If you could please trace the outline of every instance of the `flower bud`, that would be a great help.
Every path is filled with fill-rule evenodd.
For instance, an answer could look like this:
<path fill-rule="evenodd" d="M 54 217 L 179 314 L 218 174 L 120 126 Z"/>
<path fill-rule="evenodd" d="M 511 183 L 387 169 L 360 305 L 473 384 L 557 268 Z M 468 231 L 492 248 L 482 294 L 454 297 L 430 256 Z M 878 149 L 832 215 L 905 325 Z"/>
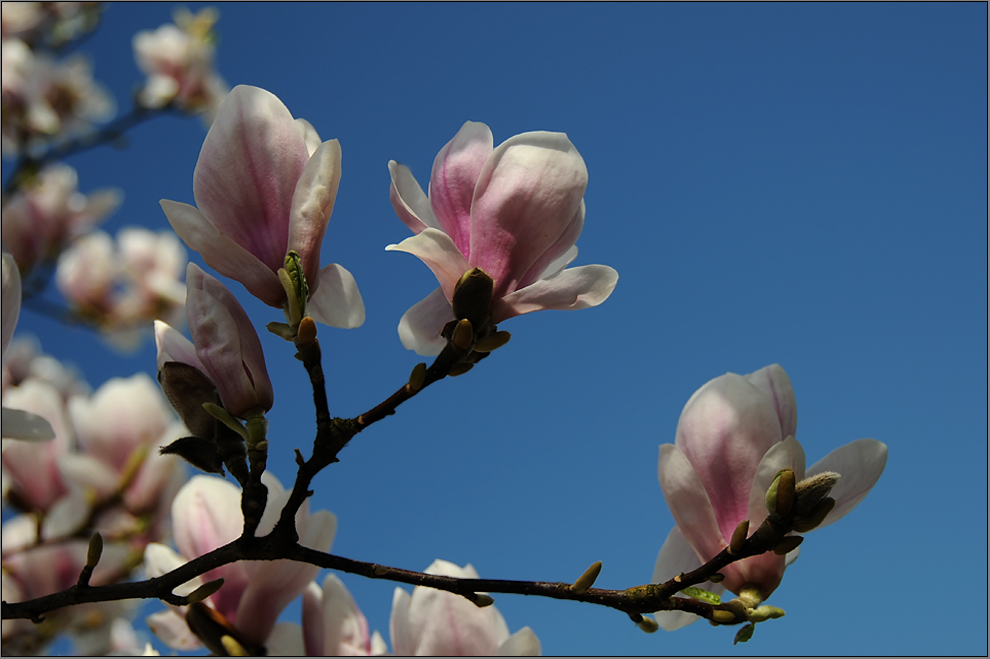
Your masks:
<path fill-rule="evenodd" d="M 92 536 L 89 542 L 87 553 L 86 568 L 95 569 L 99 562 L 102 555 L 104 544 L 102 536 L 99 532 L 95 532 Z"/>
<path fill-rule="evenodd" d="M 729 544 L 729 554 L 736 554 L 741 551 L 748 537 L 749 524 L 749 520 L 743 520 L 736 526 Z"/>
<path fill-rule="evenodd" d="M 596 561 L 570 586 L 570 590 L 577 594 L 585 594 L 593 585 L 601 572 L 602 566 L 602 561 Z"/>
<path fill-rule="evenodd" d="M 712 620 L 718 623 L 723 624 L 732 623 L 737 618 L 733 612 L 723 609 L 717 609 L 712 612 Z"/>
<path fill-rule="evenodd" d="M 650 617 L 644 616 L 637 624 L 638 627 L 645 632 L 650 634 L 654 633 L 659 629 L 659 625 L 656 620 Z"/>
<path fill-rule="evenodd" d="M 793 471 L 789 469 L 784 469 L 779 471 L 767 492 L 765 502 L 769 513 L 784 516 L 790 513 L 795 499 L 795 476 Z"/>
<path fill-rule="evenodd" d="M 511 337 L 510 333 L 506 331 L 498 331 L 494 333 L 477 340 L 474 349 L 477 352 L 487 353 L 501 347 L 507 343 Z"/>
<path fill-rule="evenodd" d="M 786 536 L 774 546 L 773 550 L 774 554 L 783 556 L 797 548 L 805 539 L 801 536 Z"/>
<path fill-rule="evenodd" d="M 195 589 L 194 591 L 187 596 L 188 603 L 193 604 L 202 601 L 211 596 L 220 590 L 224 583 L 224 578 L 219 578 L 208 582 Z"/>
<path fill-rule="evenodd" d="M 466 318 L 462 318 L 455 326 L 451 337 L 451 341 L 455 346 L 461 350 L 467 350 L 473 341 L 474 335 L 472 324 L 470 320 Z"/>
<path fill-rule="evenodd" d="M 482 593 L 475 593 L 472 601 L 477 607 L 482 608 L 490 606 L 494 603 L 494 599 L 489 595 Z"/>
<path fill-rule="evenodd" d="M 314 343 L 317 337 L 317 329 L 315 320 L 309 316 L 305 316 L 300 321 L 297 335 L 298 337 L 298 342 L 300 346 L 308 346 Z"/>
<path fill-rule="evenodd" d="M 814 510 L 807 516 L 795 520 L 794 526 L 794 530 L 798 532 L 807 532 L 819 526 L 835 505 L 836 501 L 829 496 L 820 501 Z"/>
<path fill-rule="evenodd" d="M 489 318 L 491 301 L 494 285 L 492 278 L 482 270 L 478 268 L 473 268 L 463 274 L 455 285 L 452 300 L 452 307 L 455 319 L 469 319 L 472 325 L 480 329 L 486 325 Z"/>
<path fill-rule="evenodd" d="M 411 392 L 418 392 L 422 387 L 425 381 L 427 368 L 425 363 L 420 362 L 415 366 L 410 375 L 408 383 L 408 387 Z"/>

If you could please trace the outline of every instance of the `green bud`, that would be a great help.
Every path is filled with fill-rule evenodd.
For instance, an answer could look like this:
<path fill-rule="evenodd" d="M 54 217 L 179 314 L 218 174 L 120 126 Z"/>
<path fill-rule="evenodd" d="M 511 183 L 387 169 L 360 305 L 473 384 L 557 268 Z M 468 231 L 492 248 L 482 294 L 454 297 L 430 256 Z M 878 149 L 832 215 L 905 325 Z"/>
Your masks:
<path fill-rule="evenodd" d="M 774 546 L 773 550 L 774 554 L 783 556 L 797 548 L 805 539 L 801 536 L 786 536 Z"/>
<path fill-rule="evenodd" d="M 92 535 L 88 545 L 86 565 L 87 568 L 94 569 L 98 564 L 102 555 L 104 544 L 102 536 L 98 531 Z"/>
<path fill-rule="evenodd" d="M 650 617 L 644 616 L 637 624 L 638 627 L 645 632 L 650 634 L 654 633 L 659 629 L 659 625 L 656 620 Z"/>
<path fill-rule="evenodd" d="M 601 572 L 602 566 L 602 561 L 597 561 L 590 566 L 570 587 L 571 591 L 577 594 L 585 594 L 593 585 Z"/>
<path fill-rule="evenodd" d="M 736 554 L 741 551 L 748 537 L 749 524 L 749 520 L 743 520 L 736 526 L 729 544 L 729 554 Z"/>
<path fill-rule="evenodd" d="M 507 343 L 511 337 L 510 333 L 506 331 L 497 331 L 492 334 L 477 340 L 474 349 L 475 351 L 485 353 L 491 352 Z"/>
<path fill-rule="evenodd" d="M 472 601 L 477 607 L 482 608 L 492 605 L 494 603 L 494 599 L 489 595 L 482 593 L 476 593 Z"/>
<path fill-rule="evenodd" d="M 495 282 L 485 272 L 478 268 L 474 268 L 463 274 L 455 286 L 452 298 L 452 307 L 455 318 L 460 319 L 466 318 L 471 321 L 472 325 L 479 329 L 483 328 L 489 320 L 491 299 Z"/>
<path fill-rule="evenodd" d="M 426 364 L 422 362 L 415 366 L 410 375 L 408 383 L 408 387 L 411 392 L 418 392 L 424 384 L 427 370 Z"/>
<path fill-rule="evenodd" d="M 467 372 L 473 368 L 473 364 L 458 363 L 451 368 L 448 373 L 449 376 L 454 377 L 461 375 Z"/>
<path fill-rule="evenodd" d="M 751 610 L 748 614 L 748 619 L 753 623 L 763 622 L 769 619 L 776 619 L 784 616 L 785 612 L 780 608 L 768 605 L 763 605 Z"/>
<path fill-rule="evenodd" d="M 295 328 L 306 314 L 306 302 L 309 295 L 309 291 L 299 253 L 290 250 L 284 261 L 285 267 L 279 269 L 278 276 L 287 296 L 285 314 L 289 325 Z"/>
<path fill-rule="evenodd" d="M 807 532 L 816 528 L 823 522 L 825 518 L 835 505 L 836 501 L 830 497 L 826 497 L 820 501 L 813 511 L 809 515 L 796 519 L 793 527 L 796 532 Z"/>
<path fill-rule="evenodd" d="M 452 333 L 451 340 L 454 346 L 463 351 L 469 349 L 474 338 L 474 334 L 472 324 L 470 320 L 466 318 L 461 318 L 456 325 Z"/>
<path fill-rule="evenodd" d="M 717 609 L 712 612 L 712 620 L 721 624 L 728 624 L 734 622 L 737 616 L 731 611 L 723 609 Z"/>
<path fill-rule="evenodd" d="M 187 596 L 187 604 L 193 604 L 202 601 L 214 594 L 224 585 L 224 578 L 219 578 L 208 582 L 200 586 Z"/>
<path fill-rule="evenodd" d="M 733 644 L 748 642 L 752 637 L 755 630 L 755 624 L 749 623 L 741 628 L 736 634 L 734 639 Z"/>
<path fill-rule="evenodd" d="M 716 573 L 712 575 L 707 579 L 712 583 L 720 583 L 725 579 L 725 575 L 721 573 Z"/>
<path fill-rule="evenodd" d="M 221 638 L 221 643 L 225 651 L 227 656 L 241 657 L 252 656 L 240 643 L 239 641 L 232 636 L 228 635 L 223 635 Z"/>
<path fill-rule="evenodd" d="M 766 494 L 765 502 L 768 510 L 771 514 L 775 513 L 782 516 L 788 515 L 792 508 L 795 497 L 795 476 L 793 471 L 789 469 L 783 469 L 778 472 L 773 481 Z"/>

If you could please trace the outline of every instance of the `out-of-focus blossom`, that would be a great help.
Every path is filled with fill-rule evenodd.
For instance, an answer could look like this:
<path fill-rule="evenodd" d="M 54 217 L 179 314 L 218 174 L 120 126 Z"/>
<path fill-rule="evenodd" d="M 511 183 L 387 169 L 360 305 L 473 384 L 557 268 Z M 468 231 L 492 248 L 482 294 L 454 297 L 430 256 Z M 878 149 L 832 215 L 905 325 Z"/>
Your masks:
<path fill-rule="evenodd" d="M 91 64 L 83 55 L 74 55 L 58 63 L 49 53 L 34 53 L 24 42 L 17 39 L 4 39 L 2 45 L 3 78 L 2 111 L 2 125 L 3 151 L 17 153 L 26 150 L 30 151 L 56 140 L 63 140 L 92 129 L 93 122 L 102 122 L 112 117 L 116 110 L 114 100 L 92 77 Z"/>
<path fill-rule="evenodd" d="M 175 593 L 188 594 L 204 583 L 221 577 L 225 580 L 222 588 L 205 601 L 239 632 L 249 644 L 264 646 L 283 608 L 303 592 L 319 571 L 318 567 L 286 560 L 276 561 L 245 561 L 229 564 L 208 572 L 176 589 Z M 145 567 L 149 577 L 159 576 L 194 558 L 235 540 L 244 529 L 240 504 L 241 490 L 223 479 L 206 476 L 194 476 L 180 491 L 172 504 L 173 535 L 179 554 L 164 545 L 150 543 L 145 554 Z M 161 640 L 174 649 L 189 650 L 200 647 L 203 643 L 189 630 L 183 609 L 172 607 L 148 617 L 148 625 Z M 329 551 L 336 529 L 336 518 L 331 512 L 323 510 L 310 514 L 307 501 L 296 514 L 296 525 L 302 545 L 325 552 Z M 271 532 L 290 494 L 268 471 L 261 476 L 268 489 L 266 508 L 256 533 L 261 537 Z"/>
<path fill-rule="evenodd" d="M 328 574 L 324 580 L 322 588 L 315 582 L 309 584 L 303 595 L 302 626 L 289 622 L 278 623 L 269 638 L 266 647 L 270 656 L 358 656 L 383 655 L 387 653 L 387 647 L 381 635 L 376 631 L 370 635 L 367 621 L 348 590 L 336 575 Z"/>
<path fill-rule="evenodd" d="M 231 292 L 218 280 L 207 274 L 194 263 L 190 263 L 187 270 L 187 299 L 186 308 L 190 331 L 198 359 L 217 388 L 225 409 L 235 416 L 242 417 L 251 410 L 259 408 L 267 412 L 273 405 L 274 394 L 267 370 L 259 337 L 246 313 Z"/>
<path fill-rule="evenodd" d="M 8 409 L 21 410 L 37 416 L 49 423 L 54 436 L 53 442 L 13 442 L 7 445 L 2 453 L 4 497 L 25 511 L 46 511 L 59 499 L 68 493 L 68 487 L 58 469 L 58 459 L 70 450 L 74 442 L 72 427 L 61 395 L 51 384 L 34 378 L 29 378 L 17 386 L 3 390 L 4 423 L 7 424 Z"/>
<path fill-rule="evenodd" d="M 185 8 L 178 8 L 174 14 L 175 24 L 163 25 L 154 31 L 141 31 L 134 36 L 133 43 L 136 61 L 141 69 L 148 77 L 137 98 L 140 104 L 148 108 L 159 108 L 170 104 L 192 113 L 204 113 L 204 119 L 210 124 L 229 90 L 225 82 L 219 77 L 214 68 L 216 37 L 213 27 L 219 16 L 214 8 L 206 8 L 194 15 Z"/>
<path fill-rule="evenodd" d="M 492 133 L 486 124 L 468 121 L 435 158 L 427 197 L 406 166 L 390 161 L 392 203 L 398 216 L 416 235 L 386 249 L 412 253 L 430 266 L 441 287 L 408 310 L 400 322 L 399 333 L 405 347 L 426 355 L 439 353 L 445 343 L 439 332 L 454 317 L 451 306 L 454 287 L 464 273 L 477 266 L 495 281 L 491 310 L 494 324 L 518 315 L 546 309 L 577 309 L 596 306 L 608 298 L 615 286 L 619 275 L 609 266 L 593 265 L 564 270 L 577 254 L 575 244 L 584 224 L 585 213 L 584 194 L 588 179 L 585 162 L 564 133 L 533 132 L 516 135 L 494 149 Z"/>
<path fill-rule="evenodd" d="M 402 588 L 395 588 L 390 623 L 390 633 L 393 651 L 396 655 L 441 656 L 538 656 L 541 651 L 539 640 L 529 627 L 524 627 L 510 636 L 505 620 L 494 605 L 480 608 L 460 595 L 417 585 L 411 595 Z M 469 564 L 463 568 L 438 558 L 424 572 L 430 574 L 478 580 L 478 572 Z"/>
<path fill-rule="evenodd" d="M 837 521 L 866 497 L 884 469 L 887 451 L 885 444 L 872 439 L 862 439 L 838 448 L 806 470 L 804 450 L 794 438 L 797 424 L 796 402 L 789 378 L 781 367 L 775 364 L 745 376 L 729 373 L 709 381 L 690 398 L 680 416 L 674 444 L 660 445 L 659 482 L 676 524 L 659 553 L 652 580 L 657 584 L 698 567 L 724 549 L 738 524 L 747 519 L 753 531 L 767 518 L 766 493 L 779 470 L 792 469 L 797 480 L 825 472 L 837 472 L 841 477 L 829 494 L 837 503 L 819 527 Z M 745 587 L 756 587 L 765 600 L 779 585 L 786 566 L 798 556 L 796 549 L 783 557 L 771 552 L 738 561 L 720 570 L 726 576 L 722 583 L 705 586 L 720 593 L 727 589 L 737 594 Z M 695 621 L 697 616 L 676 612 L 656 613 L 657 621 L 666 629 L 675 629 Z"/>
<path fill-rule="evenodd" d="M 320 269 L 320 250 L 337 192 L 340 176 L 340 148 L 336 139 L 322 143 L 311 124 L 296 119 L 276 96 L 258 87 L 238 86 L 226 97 L 207 136 L 195 169 L 193 189 L 197 207 L 167 200 L 160 202 L 175 232 L 213 268 L 221 274 L 242 283 L 250 293 L 272 307 L 286 308 L 287 296 L 277 274 L 290 250 L 299 253 L 309 289 L 308 314 L 318 321 L 337 327 L 356 327 L 364 322 L 364 307 L 354 279 L 348 271 L 335 263 Z"/>
<path fill-rule="evenodd" d="M 72 305 L 76 313 L 95 324 L 115 347 L 126 350 L 135 348 L 154 319 L 161 318 L 175 325 L 182 322 L 186 290 L 180 279 L 187 261 L 185 251 L 172 232 L 155 233 L 143 228 L 125 228 L 119 233 L 116 244 L 106 233 L 95 231 L 77 240 L 59 259 L 56 280 L 61 293 Z"/>
<path fill-rule="evenodd" d="M 78 175 L 71 166 L 56 163 L 45 168 L 33 179 L 27 182 L 10 200 L 3 210 L 2 235 L 3 243 L 13 256 L 22 272 L 27 273 L 40 263 L 54 260 L 71 241 L 88 232 L 117 208 L 123 198 L 118 190 L 106 189 L 87 195 L 77 191 Z"/>
<path fill-rule="evenodd" d="M 103 2 L 10 2 L 4 1 L 2 5 L 2 35 L 4 39 L 14 37 L 33 44 L 42 43 L 50 47 L 57 47 L 94 29 L 98 24 Z"/>
<path fill-rule="evenodd" d="M 17 336 L 10 344 L 5 354 L 3 362 L 2 385 L 3 390 L 20 384 L 28 378 L 34 378 L 45 381 L 54 386 L 65 400 L 75 395 L 89 395 L 90 387 L 74 366 L 64 364 L 50 355 L 43 354 L 36 336 Z"/>

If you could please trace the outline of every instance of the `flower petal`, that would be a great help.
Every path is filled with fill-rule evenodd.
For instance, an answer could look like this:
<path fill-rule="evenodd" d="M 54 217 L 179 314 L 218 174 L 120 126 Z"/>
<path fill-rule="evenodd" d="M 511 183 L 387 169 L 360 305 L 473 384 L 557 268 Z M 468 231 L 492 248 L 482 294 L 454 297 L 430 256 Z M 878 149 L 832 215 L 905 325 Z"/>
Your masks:
<path fill-rule="evenodd" d="M 438 221 L 434 215 L 430 201 L 408 168 L 392 159 L 388 165 L 391 178 L 390 197 L 393 206 L 398 216 L 413 232 L 417 234 L 427 227 L 440 228 Z"/>
<path fill-rule="evenodd" d="M 836 521 L 848 513 L 864 499 L 876 483 L 884 469 L 887 457 L 887 445 L 873 439 L 860 439 L 836 449 L 810 467 L 807 471 L 808 477 L 826 471 L 834 471 L 842 476 L 829 495 L 836 500 L 835 506 L 817 528 L 821 528 Z"/>
<path fill-rule="evenodd" d="M 707 560 L 714 556 L 724 548 L 725 542 L 717 522 L 712 504 L 706 491 L 694 468 L 681 451 L 675 445 L 665 444 L 660 446 L 658 469 L 659 482 L 669 508 L 680 531 L 694 548 L 699 559 Z"/>
<path fill-rule="evenodd" d="M 495 298 L 501 297 L 515 290 L 533 265 L 563 234 L 577 213 L 587 185 L 588 175 L 584 160 L 564 133 L 532 132 L 512 137 L 497 148 L 488 160 L 477 183 L 472 209 L 472 231 L 470 245 L 471 265 L 481 268 L 495 280 Z"/>
<path fill-rule="evenodd" d="M 552 278 L 539 280 L 531 285 L 507 295 L 495 303 L 494 318 L 496 324 L 510 318 L 535 311 L 551 309 L 564 310 L 573 310 L 597 306 L 606 300 L 614 289 L 618 279 L 618 273 L 609 266 L 599 265 L 590 265 L 564 270 Z"/>
<path fill-rule="evenodd" d="M 700 567 L 702 563 L 691 545 L 680 531 L 679 527 L 675 525 L 668 535 L 658 555 L 655 565 L 651 582 L 659 584 L 665 582 L 681 573 L 686 573 Z M 653 615 L 663 630 L 672 631 L 687 626 L 699 620 L 699 616 L 690 613 L 679 611 L 660 611 Z M 724 593 L 724 588 L 717 584 L 710 584 L 713 592 Z"/>
<path fill-rule="evenodd" d="M 497 647 L 494 654 L 498 656 L 541 656 L 541 645 L 538 638 L 530 627 L 525 626 L 510 636 Z"/>
<path fill-rule="evenodd" d="M 333 327 L 349 329 L 361 326 L 365 319 L 365 309 L 361 295 L 353 275 L 339 264 L 329 264 L 318 272 L 315 290 L 311 295 L 307 303 L 307 313 L 317 321 Z"/>
<path fill-rule="evenodd" d="M 270 306 L 281 307 L 286 294 L 274 271 L 252 254 L 222 233 L 194 207 L 190 205 L 163 199 L 160 204 L 173 229 L 189 248 L 200 253 L 207 264 L 223 276 L 241 282 L 250 293 Z"/>
<path fill-rule="evenodd" d="M 454 287 L 462 275 L 470 268 L 463 254 L 459 251 L 450 237 L 439 229 L 427 228 L 416 235 L 408 238 L 397 244 L 386 246 L 386 251 L 399 251 L 412 254 L 421 260 L 429 267 L 436 277 L 448 300 L 452 300 Z"/>
<path fill-rule="evenodd" d="M 437 288 L 433 292 L 405 312 L 399 323 L 398 332 L 404 347 L 426 357 L 439 354 L 446 344 L 446 340 L 440 334 L 444 326 L 454 318 L 452 307 L 441 288 Z"/>
<path fill-rule="evenodd" d="M 518 288 L 525 288 L 540 279 L 545 278 L 544 274 L 551 276 L 566 266 L 561 266 L 554 271 L 554 264 L 562 258 L 566 257 L 572 252 L 571 261 L 576 255 L 577 248 L 575 244 L 583 228 L 586 211 L 585 204 L 582 199 L 577 212 L 555 243 L 549 247 L 545 253 L 539 257 L 520 282 Z"/>
<path fill-rule="evenodd" d="M 411 600 L 410 594 L 400 587 L 396 587 L 393 594 L 393 600 L 389 624 L 393 653 L 397 656 L 409 656 L 413 655 L 418 644 L 420 634 L 422 630 L 411 626 L 409 613 Z"/>
<path fill-rule="evenodd" d="M 804 479 L 805 465 L 805 454 L 799 442 L 792 436 L 770 448 L 760 462 L 751 488 L 748 508 L 749 512 L 750 528 L 754 531 L 764 520 L 768 514 L 766 506 L 766 494 L 776 475 L 781 470 L 787 468 L 794 471 L 796 481 Z"/>
<path fill-rule="evenodd" d="M 288 249 L 299 253 L 307 280 L 314 289 L 320 267 L 320 251 L 328 223 L 333 210 L 341 176 L 341 150 L 337 139 L 322 144 L 308 160 L 297 183 L 293 194 L 288 237 Z"/>
<path fill-rule="evenodd" d="M 146 623 L 153 633 L 164 643 L 172 649 L 187 651 L 194 650 L 201 648 L 202 644 L 189 628 L 184 618 L 173 610 L 170 609 L 153 614 L 145 618 Z"/>
<path fill-rule="evenodd" d="M 5 354 L 17 323 L 21 304 L 21 284 L 18 266 L 11 254 L 3 252 L 2 257 L 2 303 L 2 350 L 1 354 Z"/>
<path fill-rule="evenodd" d="M 198 207 L 217 229 L 247 250 L 274 272 L 281 268 L 286 253 L 290 214 L 296 185 L 309 159 L 306 143 L 290 112 L 278 98 L 266 90 L 242 85 L 234 88 L 224 100 L 204 142 L 194 174 L 194 195 Z"/>
<path fill-rule="evenodd" d="M 745 376 L 747 380 L 763 392 L 773 403 L 781 425 L 781 437 L 797 436 L 797 407 L 792 385 L 785 371 L 777 364 L 772 364 Z"/>
<path fill-rule="evenodd" d="M 429 199 L 440 227 L 452 240 L 465 257 L 470 258 L 471 224 L 471 211 L 475 188 L 484 167 L 494 149 L 492 132 L 485 123 L 468 121 L 461 128 L 452 140 L 443 147 L 435 159 L 431 175 Z"/>

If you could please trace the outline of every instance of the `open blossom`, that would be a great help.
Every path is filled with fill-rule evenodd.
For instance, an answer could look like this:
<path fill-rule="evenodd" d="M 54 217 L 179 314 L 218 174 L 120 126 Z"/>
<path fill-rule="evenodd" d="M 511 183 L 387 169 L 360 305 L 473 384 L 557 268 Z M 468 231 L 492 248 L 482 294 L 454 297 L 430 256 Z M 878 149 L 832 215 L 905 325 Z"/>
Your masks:
<path fill-rule="evenodd" d="M 20 188 L 3 210 L 2 237 L 3 243 L 13 256 L 22 272 L 27 272 L 41 262 L 52 260 L 73 240 L 89 231 L 114 211 L 121 204 L 122 194 L 115 189 L 103 189 L 87 195 L 78 191 L 78 176 L 74 168 L 64 164 L 54 164 L 43 169 L 37 176 Z"/>
<path fill-rule="evenodd" d="M 216 271 L 243 284 L 249 292 L 270 306 L 284 308 L 288 298 L 277 274 L 290 250 L 299 254 L 309 289 L 308 314 L 318 321 L 337 327 L 357 327 L 364 322 L 364 307 L 354 279 L 348 271 L 335 263 L 320 269 L 320 251 L 337 192 L 340 176 L 341 151 L 337 140 L 322 142 L 311 125 L 300 119 L 294 119 L 283 103 L 271 93 L 255 87 L 238 86 L 226 97 L 205 140 L 195 169 L 193 187 L 197 207 L 162 199 L 162 207 L 176 233 Z"/>
<path fill-rule="evenodd" d="M 797 480 L 825 472 L 840 473 L 840 479 L 828 495 L 837 501 L 819 528 L 840 519 L 865 498 L 882 473 L 886 461 L 887 447 L 874 439 L 862 439 L 840 447 L 806 470 L 804 450 L 794 438 L 797 425 L 796 404 L 789 377 L 776 363 L 746 376 L 729 373 L 709 381 L 690 398 L 680 416 L 674 444 L 660 445 L 659 482 L 676 524 L 659 553 L 652 580 L 657 584 L 698 567 L 724 549 L 738 524 L 747 519 L 753 531 L 767 518 L 765 495 L 777 473 L 782 469 L 792 469 Z M 726 577 L 721 584 L 710 584 L 705 587 L 720 593 L 727 589 L 738 594 L 743 587 L 755 586 L 765 600 L 779 586 L 786 566 L 798 556 L 796 549 L 785 556 L 769 552 L 738 561 L 720 570 Z M 670 630 L 692 623 L 698 617 L 680 612 L 662 612 L 655 615 L 663 628 Z"/>
<path fill-rule="evenodd" d="M 577 255 L 576 243 L 585 219 L 584 194 L 588 178 L 585 162 L 564 133 L 532 132 L 514 136 L 495 149 L 491 130 L 483 123 L 468 121 L 435 158 L 427 197 L 406 166 L 390 161 L 392 204 L 399 217 L 416 235 L 386 249 L 412 253 L 430 266 L 441 287 L 407 311 L 400 322 L 399 333 L 404 345 L 422 354 L 437 354 L 446 342 L 438 336 L 445 323 L 454 319 L 451 302 L 455 285 L 464 273 L 477 266 L 495 281 L 492 302 L 493 322 L 544 309 L 579 309 L 598 305 L 610 296 L 619 275 L 609 266 L 593 265 L 564 269 Z"/>
<path fill-rule="evenodd" d="M 222 588 L 205 601 L 223 617 L 251 644 L 263 646 L 275 626 L 277 618 L 286 605 L 300 595 L 319 572 L 318 567 L 304 563 L 282 560 L 278 561 L 242 561 L 221 566 L 177 588 L 175 593 L 188 594 L 204 583 L 221 577 L 225 580 Z M 151 543 L 145 552 L 145 566 L 149 577 L 159 576 L 194 558 L 235 540 L 242 533 L 241 490 L 229 482 L 217 477 L 195 476 L 180 491 L 172 505 L 174 538 L 179 554 L 163 545 Z M 173 649 L 187 650 L 198 648 L 203 644 L 188 628 L 183 609 L 172 607 L 148 617 L 148 625 L 159 638 Z M 329 551 L 336 529 L 336 518 L 331 512 L 323 510 L 310 514 L 307 501 L 295 516 L 301 545 L 325 552 Z M 257 531 L 259 537 L 272 531 L 290 494 L 268 471 L 261 478 L 268 488 L 266 507 Z"/>
<path fill-rule="evenodd" d="M 427 587 L 416 586 L 411 595 L 402 588 L 395 588 L 390 623 L 390 634 L 394 653 L 398 655 L 437 656 L 538 656 L 541 651 L 539 640 L 528 626 L 510 635 L 505 620 L 494 605 L 480 608 L 460 595 Z M 477 571 L 469 564 L 462 568 L 450 562 L 437 559 L 424 572 L 430 574 L 469 579 L 479 579 Z"/>
<path fill-rule="evenodd" d="M 215 46 L 216 40 L 213 27 L 217 19 L 217 11 L 207 7 L 195 15 L 183 7 L 175 11 L 175 24 L 166 24 L 153 31 L 141 31 L 133 37 L 133 47 L 138 65 L 148 77 L 137 98 L 139 103 L 148 108 L 157 108 L 172 104 L 190 112 L 203 112 L 210 124 L 229 89 L 214 69 Z"/>

